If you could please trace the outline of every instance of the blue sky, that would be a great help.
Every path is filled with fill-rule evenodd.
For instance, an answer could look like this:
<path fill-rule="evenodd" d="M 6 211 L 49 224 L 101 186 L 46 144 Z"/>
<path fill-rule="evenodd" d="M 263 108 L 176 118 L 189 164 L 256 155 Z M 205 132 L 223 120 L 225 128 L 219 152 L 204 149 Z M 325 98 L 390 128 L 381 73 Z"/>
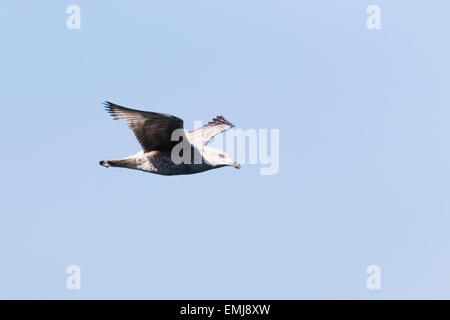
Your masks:
<path fill-rule="evenodd" d="M 228 1 L 70 1 L 3 1 L 0 8 L 2 118 L 2 163 L 0 233 L 0 298 L 96 298 L 197 299 L 273 299 L 350 298 L 366 299 L 419 298 L 449 298 L 450 150 L 450 113 L 448 91 L 450 64 L 448 1 L 270 1 L 266 0 Z M 103 111 L 103 100 L 137 108 L 174 114 L 184 119 L 186 129 L 191 129 L 195 120 L 208 121 L 220 113 L 240 128 L 280 129 L 280 169 L 277 175 L 261 176 L 259 165 L 243 165 L 241 170 L 223 168 L 196 175 L 169 177 L 122 169 L 100 168 L 98 160 L 122 158 L 140 150 L 138 144 L 124 122 L 115 122 Z M 382 268 L 381 290 L 366 289 L 366 267 L 375 264 Z M 66 29 L 66 8 L 73 3 L 81 8 L 81 30 Z M 366 8 L 373 3 L 381 8 L 381 30 L 366 29 Z M 81 290 L 68 290 L 66 268 L 70 265 L 81 266 Z"/>

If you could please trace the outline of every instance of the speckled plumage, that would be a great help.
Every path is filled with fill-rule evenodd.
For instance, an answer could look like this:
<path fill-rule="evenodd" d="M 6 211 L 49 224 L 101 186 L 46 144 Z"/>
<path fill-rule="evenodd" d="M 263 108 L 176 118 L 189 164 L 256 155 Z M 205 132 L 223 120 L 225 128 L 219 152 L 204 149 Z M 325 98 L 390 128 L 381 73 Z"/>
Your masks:
<path fill-rule="evenodd" d="M 142 146 L 142 150 L 136 154 L 120 160 L 104 160 L 100 161 L 100 165 L 107 167 L 120 167 L 138 170 L 163 175 L 173 175 L 192 174 L 226 166 L 231 166 L 236 168 L 240 168 L 239 164 L 235 163 L 228 155 L 219 150 L 211 148 L 206 145 L 214 135 L 230 129 L 233 125 L 222 116 L 218 116 L 206 125 L 198 129 L 191 131 L 184 135 L 183 126 L 183 120 L 174 116 L 159 113 L 140 111 L 119 106 L 109 102 L 105 102 L 106 110 L 113 116 L 115 120 L 120 119 L 127 120 L 130 128 L 134 133 L 137 139 Z M 188 142 L 187 148 L 191 153 L 190 160 L 179 163 L 175 163 L 172 158 L 172 149 L 180 142 L 171 140 L 173 131 L 178 129 L 181 130 L 182 141 Z M 194 155 L 198 155 L 194 162 Z"/>

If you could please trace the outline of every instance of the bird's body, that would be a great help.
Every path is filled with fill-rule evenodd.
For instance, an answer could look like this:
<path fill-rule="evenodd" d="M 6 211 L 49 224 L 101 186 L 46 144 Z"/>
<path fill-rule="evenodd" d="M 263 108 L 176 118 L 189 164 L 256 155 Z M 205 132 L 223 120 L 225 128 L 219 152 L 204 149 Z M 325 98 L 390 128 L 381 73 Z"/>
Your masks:
<path fill-rule="evenodd" d="M 185 164 L 187 163 L 174 164 L 171 157 L 171 154 L 166 152 L 153 151 L 146 153 L 141 151 L 136 154 L 120 160 L 101 161 L 100 165 L 107 167 L 121 167 L 143 171 L 163 175 L 169 175 L 192 174 L 214 169 L 215 167 L 205 162 L 198 164 Z"/>
<path fill-rule="evenodd" d="M 206 146 L 213 136 L 234 126 L 221 116 L 215 118 L 205 126 L 184 134 L 183 121 L 176 117 L 164 114 L 134 110 L 106 102 L 105 104 L 107 111 L 117 119 L 124 119 L 128 121 L 129 125 L 143 149 L 136 154 L 120 160 L 114 160 L 100 161 L 100 165 L 107 167 L 120 167 L 138 170 L 163 175 L 173 175 L 192 174 L 226 166 L 241 168 L 229 156 L 219 150 Z M 173 138 L 173 133 L 177 131 L 181 141 Z M 176 152 L 172 151 L 176 147 Z"/>

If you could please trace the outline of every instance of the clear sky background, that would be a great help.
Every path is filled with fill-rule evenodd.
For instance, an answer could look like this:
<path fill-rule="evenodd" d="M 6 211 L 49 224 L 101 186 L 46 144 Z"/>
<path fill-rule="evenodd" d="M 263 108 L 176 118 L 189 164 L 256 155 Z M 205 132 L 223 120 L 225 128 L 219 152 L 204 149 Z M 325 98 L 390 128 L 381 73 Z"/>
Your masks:
<path fill-rule="evenodd" d="M 449 1 L 387 1 L 383 0 L 323 1 L 256 0 L 204 1 L 72 1 L 2 1 L 0 7 L 1 176 L 0 253 L 0 298 L 46 298 L 81 299 L 99 298 L 200 299 L 419 298 L 450 298 L 450 130 L 449 77 L 450 72 Z M 221 113 L 239 128 L 280 129 L 280 170 L 276 176 L 260 176 L 260 165 L 243 165 L 241 170 L 223 168 L 196 175 L 167 177 L 130 170 L 99 167 L 98 160 L 122 158 L 141 149 L 124 122 L 112 121 L 102 107 L 104 99 L 135 108 L 174 114 L 184 119 L 186 128 L 191 130 L 194 120 L 207 121 Z M 375 263 L 382 270 L 381 290 L 366 289 L 366 268 Z M 73 3 L 81 7 L 81 30 L 66 29 L 66 8 Z M 366 8 L 373 3 L 381 7 L 381 30 L 366 29 Z M 68 265 L 81 266 L 81 290 L 68 290 L 66 284 Z"/>

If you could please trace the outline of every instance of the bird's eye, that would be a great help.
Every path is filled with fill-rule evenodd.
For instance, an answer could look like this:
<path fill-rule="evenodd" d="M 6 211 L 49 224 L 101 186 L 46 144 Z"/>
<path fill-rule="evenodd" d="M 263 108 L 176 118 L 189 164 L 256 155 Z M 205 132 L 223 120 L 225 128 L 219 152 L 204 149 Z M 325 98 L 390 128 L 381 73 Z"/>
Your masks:
<path fill-rule="evenodd" d="M 219 155 L 221 158 L 225 158 L 225 155 L 223 154 L 219 154 Z"/>

